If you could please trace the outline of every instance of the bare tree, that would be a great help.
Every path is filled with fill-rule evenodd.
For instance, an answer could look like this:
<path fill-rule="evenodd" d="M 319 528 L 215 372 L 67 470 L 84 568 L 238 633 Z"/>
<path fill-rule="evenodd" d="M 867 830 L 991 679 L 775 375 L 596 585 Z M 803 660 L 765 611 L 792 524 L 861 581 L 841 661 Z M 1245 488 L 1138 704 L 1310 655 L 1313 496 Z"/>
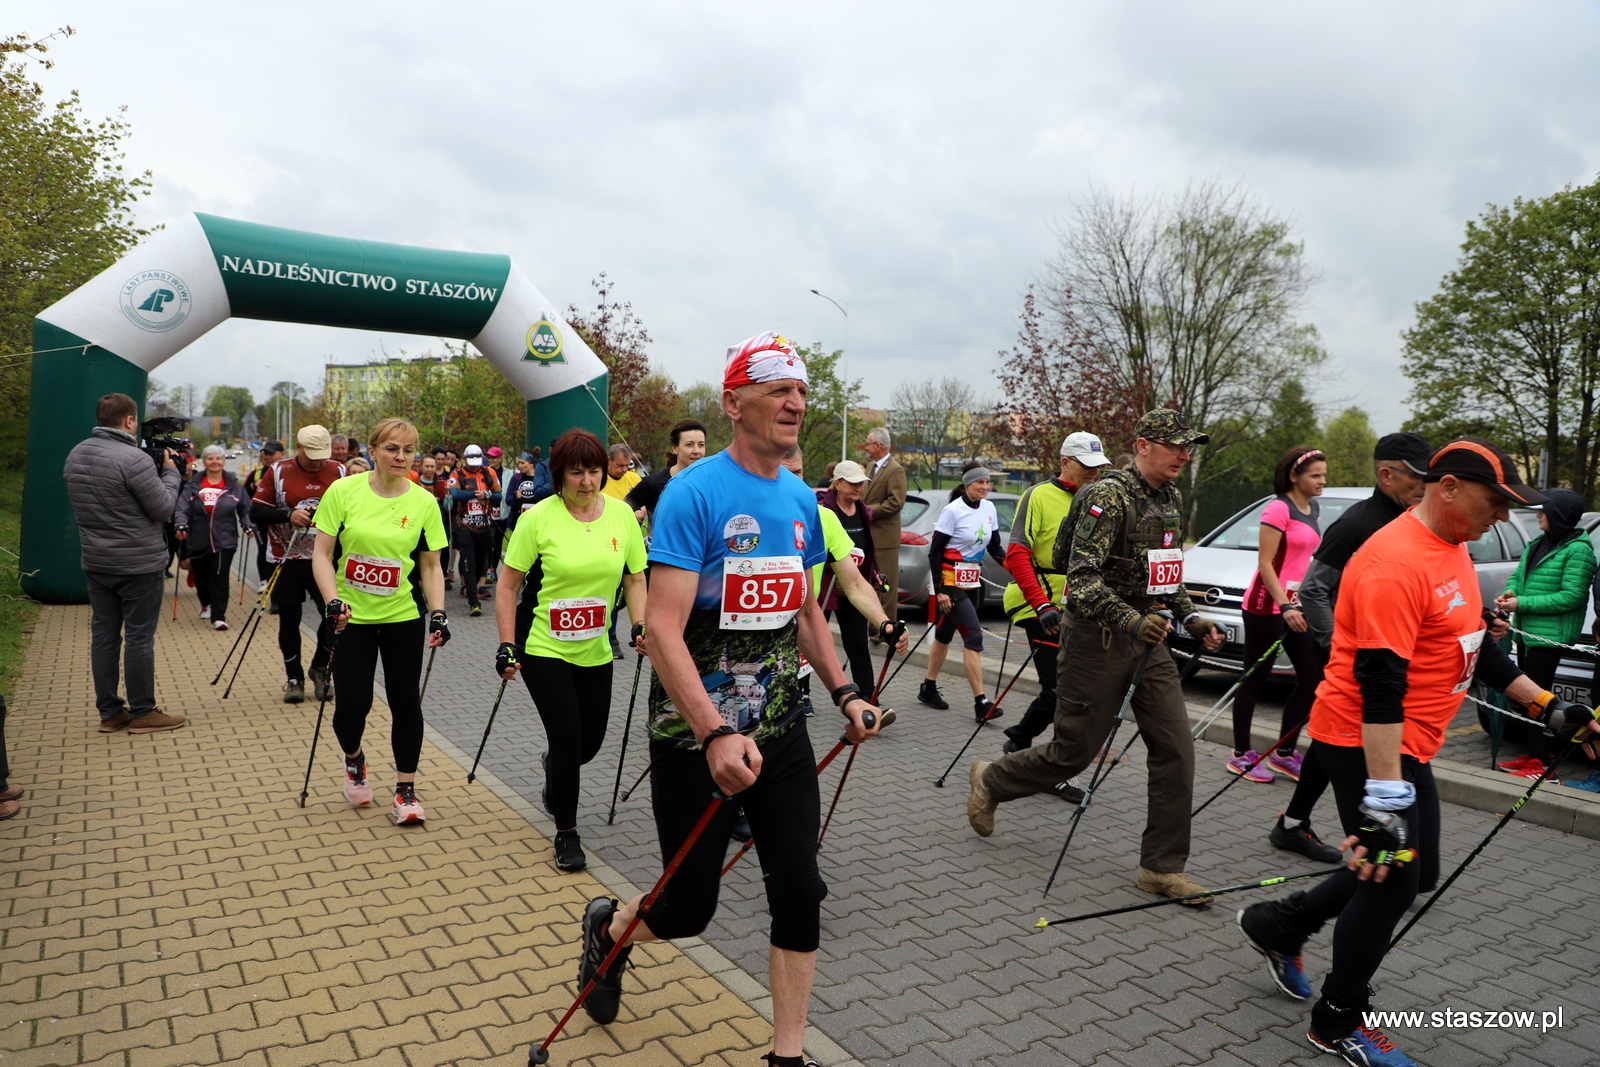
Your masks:
<path fill-rule="evenodd" d="M 930 476 L 937 470 L 941 456 L 964 455 L 983 428 L 973 415 L 977 402 L 976 390 L 958 378 L 945 376 L 939 379 L 901 382 L 892 393 L 890 426 L 901 463 Z"/>
<path fill-rule="evenodd" d="M 1285 377 L 1305 378 L 1327 358 L 1313 326 L 1296 321 L 1317 274 L 1304 263 L 1303 244 L 1290 240 L 1290 222 L 1269 212 L 1243 187 L 1206 182 L 1190 186 L 1173 201 L 1095 191 L 1076 207 L 1070 222 L 1058 229 L 1059 253 L 1046 267 L 1045 301 L 1063 324 L 1086 327 L 1125 392 L 1172 398 L 1196 426 L 1213 435 L 1205 454 L 1214 458 L 1231 446 L 1250 439 L 1252 423 L 1265 411 Z M 1191 490 L 1201 479 L 1202 453 L 1188 467 Z"/>

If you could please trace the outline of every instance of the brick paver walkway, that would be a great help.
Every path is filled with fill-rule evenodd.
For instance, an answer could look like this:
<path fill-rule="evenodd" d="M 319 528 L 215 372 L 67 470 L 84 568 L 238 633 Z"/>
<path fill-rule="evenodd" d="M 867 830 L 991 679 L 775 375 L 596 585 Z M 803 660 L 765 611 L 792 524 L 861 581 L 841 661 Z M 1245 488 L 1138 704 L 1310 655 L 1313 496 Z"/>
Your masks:
<path fill-rule="evenodd" d="M 462 769 L 431 743 L 425 746 L 420 773 L 427 826 L 398 829 L 381 801 L 370 810 L 351 809 L 339 795 L 337 746 L 325 724 L 307 807 L 296 806 L 317 705 L 281 705 L 275 618 L 258 633 L 231 700 L 207 684 L 238 630 L 218 634 L 197 619 L 192 590 L 183 590 L 176 624 L 164 617 L 157 641 L 158 698 L 168 711 L 191 717 L 183 730 L 148 735 L 98 734 L 88 678 L 88 607 L 45 607 L 7 725 L 15 782 L 28 788 L 21 816 L 0 826 L 0 1065 L 113 1064 L 122 1067 L 226 1063 L 284 1066 L 348 1063 L 417 1067 L 449 1063 L 524 1064 L 529 1041 L 542 1037 L 575 993 L 577 921 L 587 900 L 607 892 L 591 873 L 567 875 L 554 868 L 547 838 L 483 783 L 467 786 Z M 580 1011 L 552 1051 L 556 1064 L 749 1064 L 770 1044 L 770 1023 L 681 949 L 657 944 L 636 951 L 618 1024 L 602 1029 Z M 387 709 L 379 706 L 369 722 L 374 784 L 392 782 Z M 248 610 L 230 606 L 236 627 Z"/>

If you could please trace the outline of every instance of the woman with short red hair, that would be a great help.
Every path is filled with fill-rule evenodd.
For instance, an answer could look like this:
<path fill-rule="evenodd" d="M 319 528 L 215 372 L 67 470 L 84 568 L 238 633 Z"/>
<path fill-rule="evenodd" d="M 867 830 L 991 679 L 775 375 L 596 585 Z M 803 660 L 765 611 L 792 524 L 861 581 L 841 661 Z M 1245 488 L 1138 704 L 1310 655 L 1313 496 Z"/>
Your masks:
<path fill-rule="evenodd" d="M 556 492 L 522 513 L 505 545 L 495 605 L 500 640 L 495 669 L 504 679 L 513 679 L 520 670 L 543 723 L 550 747 L 542 758 L 545 774 L 542 803 L 556 824 L 555 863 L 563 870 L 580 870 L 587 864 L 576 826 L 580 768 L 594 758 L 604 741 L 610 704 L 613 659 L 608 636 L 614 595 L 620 581 L 634 628 L 635 647 L 644 655 L 645 580 L 646 553 L 638 522 L 626 504 L 601 492 L 606 480 L 607 450 L 594 434 L 576 428 L 560 436 L 551 448 L 550 469 Z M 524 589 L 524 575 L 533 576 Z"/>

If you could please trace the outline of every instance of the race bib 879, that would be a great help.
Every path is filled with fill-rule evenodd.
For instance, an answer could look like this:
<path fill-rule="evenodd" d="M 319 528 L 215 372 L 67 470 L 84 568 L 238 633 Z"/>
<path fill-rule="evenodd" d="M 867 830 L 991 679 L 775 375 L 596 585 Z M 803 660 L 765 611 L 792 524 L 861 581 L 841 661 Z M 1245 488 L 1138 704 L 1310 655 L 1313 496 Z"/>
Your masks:
<path fill-rule="evenodd" d="M 1146 595 L 1165 595 L 1177 592 L 1182 583 L 1183 561 L 1183 551 L 1179 548 L 1165 548 L 1147 550 L 1148 578 Z"/>

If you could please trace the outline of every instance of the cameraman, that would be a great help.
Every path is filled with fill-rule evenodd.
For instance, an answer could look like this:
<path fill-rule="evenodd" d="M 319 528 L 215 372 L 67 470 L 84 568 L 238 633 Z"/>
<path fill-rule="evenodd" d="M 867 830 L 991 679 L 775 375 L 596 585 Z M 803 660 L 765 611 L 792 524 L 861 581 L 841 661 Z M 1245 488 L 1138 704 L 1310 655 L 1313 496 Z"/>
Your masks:
<path fill-rule="evenodd" d="M 67 455 L 63 476 L 79 529 L 81 556 L 91 608 L 91 665 L 101 732 L 149 733 L 182 727 L 186 720 L 155 707 L 153 640 L 163 594 L 167 547 L 163 525 L 173 512 L 181 481 L 170 450 L 164 450 L 158 473 L 136 439 L 137 404 L 126 394 L 110 393 L 96 403 L 96 429 Z M 125 664 L 126 702 L 118 693 L 118 656 Z"/>

